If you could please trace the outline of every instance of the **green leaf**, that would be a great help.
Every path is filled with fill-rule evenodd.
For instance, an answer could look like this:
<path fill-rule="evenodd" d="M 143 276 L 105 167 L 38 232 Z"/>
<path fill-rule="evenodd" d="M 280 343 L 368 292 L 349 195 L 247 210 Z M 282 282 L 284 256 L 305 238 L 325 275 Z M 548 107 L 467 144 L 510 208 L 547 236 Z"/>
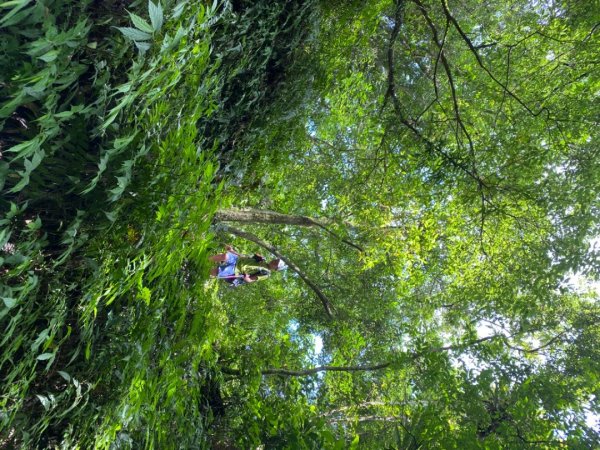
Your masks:
<path fill-rule="evenodd" d="M 17 153 L 13 160 L 22 158 L 26 158 L 33 154 L 40 146 L 42 142 L 42 140 L 39 135 L 33 139 L 23 142 L 8 149 L 5 151 L 10 152 Z"/>
<path fill-rule="evenodd" d="M 4 161 L 0 161 L 0 192 L 3 188 L 9 171 L 9 164 Z"/>
<path fill-rule="evenodd" d="M 37 168 L 43 159 L 45 155 L 44 151 L 37 148 L 31 160 L 27 159 L 24 160 L 25 171 L 19 171 L 19 173 L 22 177 L 20 181 L 13 188 L 8 191 L 11 192 L 19 192 L 29 184 L 30 178 L 31 173 Z"/>
<path fill-rule="evenodd" d="M 14 16 L 32 0 L 13 0 L 0 4 L 0 8 L 7 8 L 13 6 L 15 7 L 3 17 L 0 21 L 0 26 L 8 26 L 13 24 L 13 21 L 9 21 Z M 31 7 L 30 9 L 27 11 L 31 11 Z"/>
<path fill-rule="evenodd" d="M 49 51 L 41 56 L 37 57 L 47 63 L 56 60 L 59 54 L 58 50 L 54 49 Z"/>
<path fill-rule="evenodd" d="M 37 168 L 43 159 L 46 153 L 42 150 L 38 151 L 36 151 L 31 159 L 32 160 L 26 159 L 24 161 L 24 165 L 27 172 L 30 173 Z"/>
<path fill-rule="evenodd" d="M 187 30 L 184 28 L 180 26 L 170 44 L 171 49 L 172 48 L 179 43 L 180 40 L 187 34 Z"/>
<path fill-rule="evenodd" d="M 48 397 L 37 394 L 36 393 L 36 397 L 39 399 L 43 406 L 46 411 L 49 410 L 51 403 Z"/>
<path fill-rule="evenodd" d="M 188 2 L 187 3 L 187 0 L 177 4 L 173 10 L 172 17 L 173 18 L 178 18 L 183 12 Z M 202 5 L 199 6 L 202 7 Z"/>
<path fill-rule="evenodd" d="M 3 104 L 0 108 L 0 118 L 4 118 L 8 117 L 15 111 L 17 107 L 29 100 L 29 94 L 23 89 L 16 95 L 15 95 L 13 99 Z"/>
<path fill-rule="evenodd" d="M 16 253 L 12 255 L 11 255 L 6 258 L 5 259 L 5 264 L 14 265 L 18 265 L 28 261 L 30 259 L 20 253 Z"/>
<path fill-rule="evenodd" d="M 155 4 L 150 0 L 148 6 L 150 18 L 154 31 L 158 31 L 162 27 L 164 18 L 163 15 L 163 11 L 162 7 L 160 3 Z"/>
<path fill-rule="evenodd" d="M 70 110 L 65 111 L 55 114 L 54 117 L 64 119 L 72 117 L 74 114 L 78 113 L 84 109 L 84 105 L 74 105 L 76 106 L 72 106 Z"/>
<path fill-rule="evenodd" d="M 6 8 L 14 6 L 23 6 L 32 0 L 12 0 L 10 1 L 4 2 L 0 4 L 0 8 Z"/>
<path fill-rule="evenodd" d="M 218 0 L 213 0 L 213 4 L 212 5 L 207 11 L 209 17 L 214 15 L 215 12 L 218 6 Z"/>
<path fill-rule="evenodd" d="M 120 150 L 124 148 L 131 143 L 132 140 L 137 136 L 138 132 L 139 131 L 134 131 L 133 133 L 127 136 L 118 138 L 114 140 L 113 146 L 115 150 Z"/>
<path fill-rule="evenodd" d="M 11 233 L 9 229 L 3 228 L 4 229 L 0 230 L 0 248 L 2 248 L 8 241 L 10 237 Z"/>
<path fill-rule="evenodd" d="M 139 297 L 144 301 L 146 305 L 149 305 L 150 304 L 151 296 L 151 292 L 147 287 L 143 287 L 140 291 L 139 293 Z"/>
<path fill-rule="evenodd" d="M 138 49 L 141 52 L 139 53 L 144 53 L 150 49 L 151 48 L 151 44 L 148 42 L 139 42 L 135 41 L 135 44 Z"/>
<path fill-rule="evenodd" d="M 126 37 L 132 40 L 137 41 L 143 41 L 150 40 L 152 36 L 148 33 L 139 30 L 135 28 L 127 27 L 116 27 Z"/>
<path fill-rule="evenodd" d="M 116 92 L 123 93 L 129 92 L 130 91 L 132 86 L 131 82 L 128 82 L 123 84 L 116 89 Z"/>
<path fill-rule="evenodd" d="M 40 217 L 36 217 L 35 221 L 31 221 L 27 223 L 27 228 L 32 231 L 34 231 L 40 229 L 42 224 Z"/>
<path fill-rule="evenodd" d="M 2 297 L 2 299 L 6 307 L 6 308 L 11 309 L 17 304 L 17 300 L 14 298 L 6 297 Z"/>
<path fill-rule="evenodd" d="M 132 21 L 136 28 L 144 32 L 152 34 L 154 30 L 152 26 L 142 18 L 139 16 L 133 13 L 129 12 L 129 15 Z"/>
<path fill-rule="evenodd" d="M 44 353 L 40 355 L 35 359 L 42 361 L 47 360 L 54 357 L 54 353 Z"/>
<path fill-rule="evenodd" d="M 104 211 L 105 216 L 106 216 L 111 223 L 113 223 L 116 221 L 118 214 L 118 210 L 114 210 L 112 211 Z"/>
<path fill-rule="evenodd" d="M 69 381 L 71 380 L 71 376 L 67 373 L 63 371 L 57 371 L 57 372 L 61 377 L 67 381 Z"/>
<path fill-rule="evenodd" d="M 17 184 L 10 189 L 9 192 L 14 193 L 19 192 L 22 190 L 29 184 L 30 180 L 30 173 L 29 173 L 25 171 L 25 172 L 22 173 L 22 177 Z"/>

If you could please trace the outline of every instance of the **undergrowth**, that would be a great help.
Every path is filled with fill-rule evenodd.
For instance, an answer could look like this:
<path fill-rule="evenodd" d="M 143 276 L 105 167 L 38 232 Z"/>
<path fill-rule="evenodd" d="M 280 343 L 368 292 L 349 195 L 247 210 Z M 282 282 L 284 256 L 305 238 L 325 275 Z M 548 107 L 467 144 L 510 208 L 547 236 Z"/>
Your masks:
<path fill-rule="evenodd" d="M 216 293 L 217 284 L 206 282 L 208 250 L 212 245 L 211 219 L 218 206 L 229 202 L 223 190 L 225 167 L 244 168 L 246 156 L 235 145 L 284 78 L 284 68 L 301 40 L 310 2 L 248 2 L 134 1 L 125 10 L 120 1 L 16 0 L 0 3 L 0 186 L 0 330 L 0 448 L 202 448 L 210 445 L 212 421 L 225 413 L 219 386 L 217 342 L 225 342 L 227 318 Z M 229 442 L 259 442 L 245 431 L 243 424 L 222 438 Z"/>
<path fill-rule="evenodd" d="M 183 4 L 166 17 L 156 8 L 152 17 L 153 32 L 142 35 L 144 56 L 131 50 L 124 37 L 115 34 L 102 50 L 91 40 L 89 19 L 68 20 L 77 11 L 64 5 L 53 18 L 44 17 L 40 3 L 28 8 L 18 4 L 11 22 L 2 19 L 9 33 L 19 27 L 41 27 L 42 32 L 12 41 L 11 56 L 24 51 L 32 58 L 14 73 L 3 74 L 3 190 L 3 300 L 2 377 L 5 381 L 1 401 L 4 446 L 92 445 L 99 448 L 142 441 L 149 447 L 175 444 L 169 438 L 175 426 L 191 444 L 203 442 L 203 417 L 198 392 L 202 385 L 200 364 L 209 365 L 211 336 L 219 322 L 210 293 L 189 278 L 205 273 L 201 264 L 193 270 L 191 266 L 205 260 L 205 250 L 210 240 L 208 226 L 216 204 L 211 149 L 198 148 L 195 121 L 211 114 L 214 77 L 202 77 L 207 70 L 210 35 L 207 23 L 217 13 L 213 8 L 190 11 Z M 127 49 L 119 63 L 98 60 L 99 52 L 113 53 L 119 46 Z M 125 79 L 118 71 L 128 58 L 134 59 Z"/>
<path fill-rule="evenodd" d="M 103 11 L 87 2 L 4 2 L 3 51 L 13 63 L 3 67 L 2 80 L 2 232 L 2 355 L 0 373 L 4 381 L 1 400 L 2 447 L 121 447 L 143 442 L 146 448 L 173 446 L 172 429 L 186 430 L 178 444 L 198 445 L 205 441 L 203 425 L 208 419 L 199 403 L 203 367 L 211 365 L 210 344 L 219 322 L 214 295 L 190 277 L 203 278 L 206 247 L 211 241 L 209 226 L 219 188 L 212 183 L 215 171 L 212 148 L 199 147 L 195 122 L 213 111 L 212 91 L 216 76 L 207 76 L 211 33 L 208 23 L 217 17 L 216 7 L 190 9 L 186 2 L 165 11 L 158 3 L 138 8 L 148 19 L 132 12 L 126 17 L 98 17 Z"/>

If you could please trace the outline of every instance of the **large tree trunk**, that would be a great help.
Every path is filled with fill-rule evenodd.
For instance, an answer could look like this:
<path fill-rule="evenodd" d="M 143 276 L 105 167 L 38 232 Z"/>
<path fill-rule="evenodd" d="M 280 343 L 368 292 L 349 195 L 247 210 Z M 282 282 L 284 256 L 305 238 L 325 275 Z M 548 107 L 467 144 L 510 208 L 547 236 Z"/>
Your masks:
<path fill-rule="evenodd" d="M 219 210 L 215 213 L 214 220 L 218 222 L 232 222 L 254 224 L 267 224 L 290 225 L 308 227 L 319 227 L 339 240 L 361 252 L 364 251 L 362 247 L 338 235 L 327 227 L 334 223 L 331 219 L 323 218 L 315 218 L 299 215 L 290 215 L 268 210 L 262 210 L 251 208 L 229 208 Z M 350 228 L 354 228 L 352 224 L 345 223 L 344 225 Z"/>
<path fill-rule="evenodd" d="M 325 219 L 314 219 L 309 217 L 298 215 L 289 215 L 267 210 L 261 210 L 250 208 L 230 208 L 218 210 L 215 215 L 215 220 L 221 222 L 253 223 L 294 225 L 299 226 L 317 226 L 322 227 L 332 222 Z"/>

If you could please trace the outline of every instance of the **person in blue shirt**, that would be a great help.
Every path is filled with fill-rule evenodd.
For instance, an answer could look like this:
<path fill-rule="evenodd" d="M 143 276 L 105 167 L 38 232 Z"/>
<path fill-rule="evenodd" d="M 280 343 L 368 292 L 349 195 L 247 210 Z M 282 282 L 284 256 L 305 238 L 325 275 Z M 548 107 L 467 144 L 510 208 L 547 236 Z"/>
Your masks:
<path fill-rule="evenodd" d="M 270 261 L 266 262 L 265 258 L 258 254 L 250 255 L 243 255 L 236 252 L 232 246 L 226 245 L 226 252 L 209 257 L 209 260 L 218 264 L 218 266 L 212 269 L 210 273 L 211 277 L 219 278 L 235 286 L 251 283 L 268 278 L 272 272 L 283 270 L 287 267 L 281 259 L 277 258 Z"/>

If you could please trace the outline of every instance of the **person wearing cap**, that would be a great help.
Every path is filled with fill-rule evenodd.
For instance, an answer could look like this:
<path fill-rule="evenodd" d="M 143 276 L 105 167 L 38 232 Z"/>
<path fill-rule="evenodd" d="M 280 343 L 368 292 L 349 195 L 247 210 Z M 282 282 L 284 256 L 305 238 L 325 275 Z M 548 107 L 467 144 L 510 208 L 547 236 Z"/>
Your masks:
<path fill-rule="evenodd" d="M 267 262 L 261 255 L 255 254 L 250 256 L 237 253 L 232 246 L 226 245 L 227 253 L 214 255 L 208 258 L 213 262 L 217 262 L 219 265 L 211 270 L 210 276 L 219 278 L 235 286 L 251 283 L 268 278 L 271 274 L 271 272 L 284 270 L 287 267 L 281 259 L 277 258 Z"/>

